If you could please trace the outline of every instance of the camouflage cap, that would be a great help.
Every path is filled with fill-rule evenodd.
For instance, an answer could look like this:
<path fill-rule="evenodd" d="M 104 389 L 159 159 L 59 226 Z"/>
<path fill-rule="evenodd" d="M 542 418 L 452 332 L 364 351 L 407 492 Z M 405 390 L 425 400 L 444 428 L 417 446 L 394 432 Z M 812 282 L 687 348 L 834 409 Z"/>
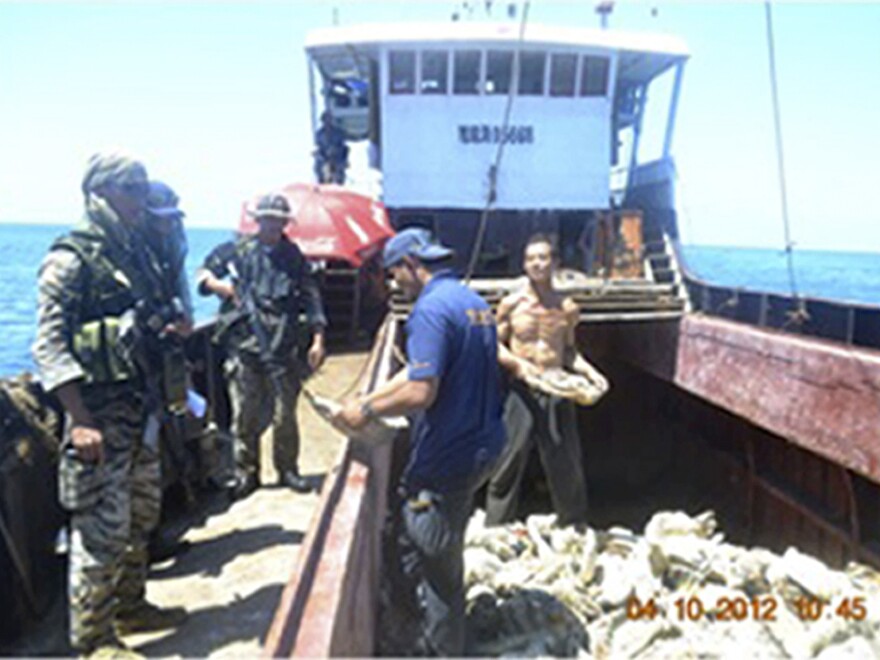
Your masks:
<path fill-rule="evenodd" d="M 267 194 L 260 198 L 255 208 L 248 209 L 248 213 L 258 221 L 262 219 L 281 219 L 287 221 L 295 218 L 288 201 L 284 195 L 275 193 L 277 194 Z"/>
<path fill-rule="evenodd" d="M 82 181 L 81 190 L 86 195 L 109 183 L 117 185 L 136 184 L 143 184 L 146 190 L 148 178 L 146 169 L 142 163 L 128 155 L 121 152 L 112 152 L 108 153 L 97 153 L 90 158 Z"/>

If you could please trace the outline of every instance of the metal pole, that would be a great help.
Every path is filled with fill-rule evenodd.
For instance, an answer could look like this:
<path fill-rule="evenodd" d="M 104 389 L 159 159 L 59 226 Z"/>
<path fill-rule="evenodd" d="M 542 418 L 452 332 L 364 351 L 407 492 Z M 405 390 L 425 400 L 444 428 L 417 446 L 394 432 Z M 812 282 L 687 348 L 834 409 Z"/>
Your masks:
<path fill-rule="evenodd" d="M 674 131 L 675 119 L 677 112 L 677 107 L 680 94 L 681 83 L 683 76 L 684 62 L 677 64 L 674 81 L 670 108 L 668 117 L 663 150 L 663 159 L 669 158 Z"/>

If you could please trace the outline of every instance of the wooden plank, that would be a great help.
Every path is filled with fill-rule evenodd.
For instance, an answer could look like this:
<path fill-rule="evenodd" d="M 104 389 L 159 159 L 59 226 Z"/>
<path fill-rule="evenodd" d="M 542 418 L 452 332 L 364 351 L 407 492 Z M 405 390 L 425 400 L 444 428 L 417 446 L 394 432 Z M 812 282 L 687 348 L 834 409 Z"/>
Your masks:
<path fill-rule="evenodd" d="M 593 311 L 600 312 L 618 311 L 621 312 L 636 312 L 682 310 L 684 306 L 683 301 L 677 300 L 667 300 L 663 301 L 594 301 L 579 305 L 581 314 L 587 314 Z M 391 310 L 396 311 L 405 311 L 409 312 L 412 308 L 412 305 L 404 305 L 392 304 Z"/>
<path fill-rule="evenodd" d="M 667 292 L 672 288 L 667 284 L 656 284 L 646 279 L 623 280 L 592 278 L 588 284 L 558 282 L 555 288 L 560 291 L 568 293 L 599 291 L 626 291 Z M 475 291 L 482 294 L 496 292 L 501 296 L 524 285 L 522 278 L 501 280 L 472 280 L 469 286 Z"/>

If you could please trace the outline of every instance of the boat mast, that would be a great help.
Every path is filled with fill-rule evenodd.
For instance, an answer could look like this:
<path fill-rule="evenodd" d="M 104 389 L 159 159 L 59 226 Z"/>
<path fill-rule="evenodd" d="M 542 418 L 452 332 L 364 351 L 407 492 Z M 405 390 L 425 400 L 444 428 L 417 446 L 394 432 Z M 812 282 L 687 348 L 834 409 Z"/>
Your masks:
<path fill-rule="evenodd" d="M 774 38 L 770 0 L 765 0 L 765 10 L 771 87 L 774 116 L 777 158 L 783 223 L 788 274 L 790 287 L 792 295 L 795 299 L 799 298 L 793 262 L 793 252 L 794 244 L 792 240 L 788 212 L 785 169 L 784 164 L 781 119 L 776 72 Z"/>
<path fill-rule="evenodd" d="M 608 18 L 612 12 L 614 7 L 614 3 L 613 0 L 602 0 L 596 4 L 595 11 L 600 17 L 600 27 L 604 30 L 608 28 Z"/>

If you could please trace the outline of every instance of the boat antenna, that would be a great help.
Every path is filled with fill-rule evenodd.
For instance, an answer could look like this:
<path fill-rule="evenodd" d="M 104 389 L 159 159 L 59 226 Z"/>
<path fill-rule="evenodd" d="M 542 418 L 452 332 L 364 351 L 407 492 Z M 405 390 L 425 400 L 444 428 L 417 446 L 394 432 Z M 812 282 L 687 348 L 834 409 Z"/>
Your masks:
<path fill-rule="evenodd" d="M 515 88 L 518 84 L 521 53 L 528 16 L 529 0 L 523 4 L 517 48 L 515 52 L 512 73 L 500 136 L 494 162 L 488 169 L 488 188 L 485 205 L 481 216 L 476 237 L 472 247 L 469 261 L 464 281 L 470 283 L 481 250 L 489 215 L 497 197 L 497 177 L 504 152 L 504 148 L 507 138 Z"/>
<path fill-rule="evenodd" d="M 603 30 L 608 28 L 608 16 L 612 13 L 614 6 L 613 0 L 602 0 L 596 4 L 595 11 L 600 17 L 600 26 Z"/>
<path fill-rule="evenodd" d="M 795 275 L 793 250 L 795 245 L 792 239 L 788 211 L 785 170 L 784 165 L 782 133 L 775 58 L 774 38 L 770 0 L 765 0 L 765 10 L 771 87 L 774 117 L 777 159 L 785 243 L 785 249 L 790 289 L 795 300 L 799 297 Z"/>

